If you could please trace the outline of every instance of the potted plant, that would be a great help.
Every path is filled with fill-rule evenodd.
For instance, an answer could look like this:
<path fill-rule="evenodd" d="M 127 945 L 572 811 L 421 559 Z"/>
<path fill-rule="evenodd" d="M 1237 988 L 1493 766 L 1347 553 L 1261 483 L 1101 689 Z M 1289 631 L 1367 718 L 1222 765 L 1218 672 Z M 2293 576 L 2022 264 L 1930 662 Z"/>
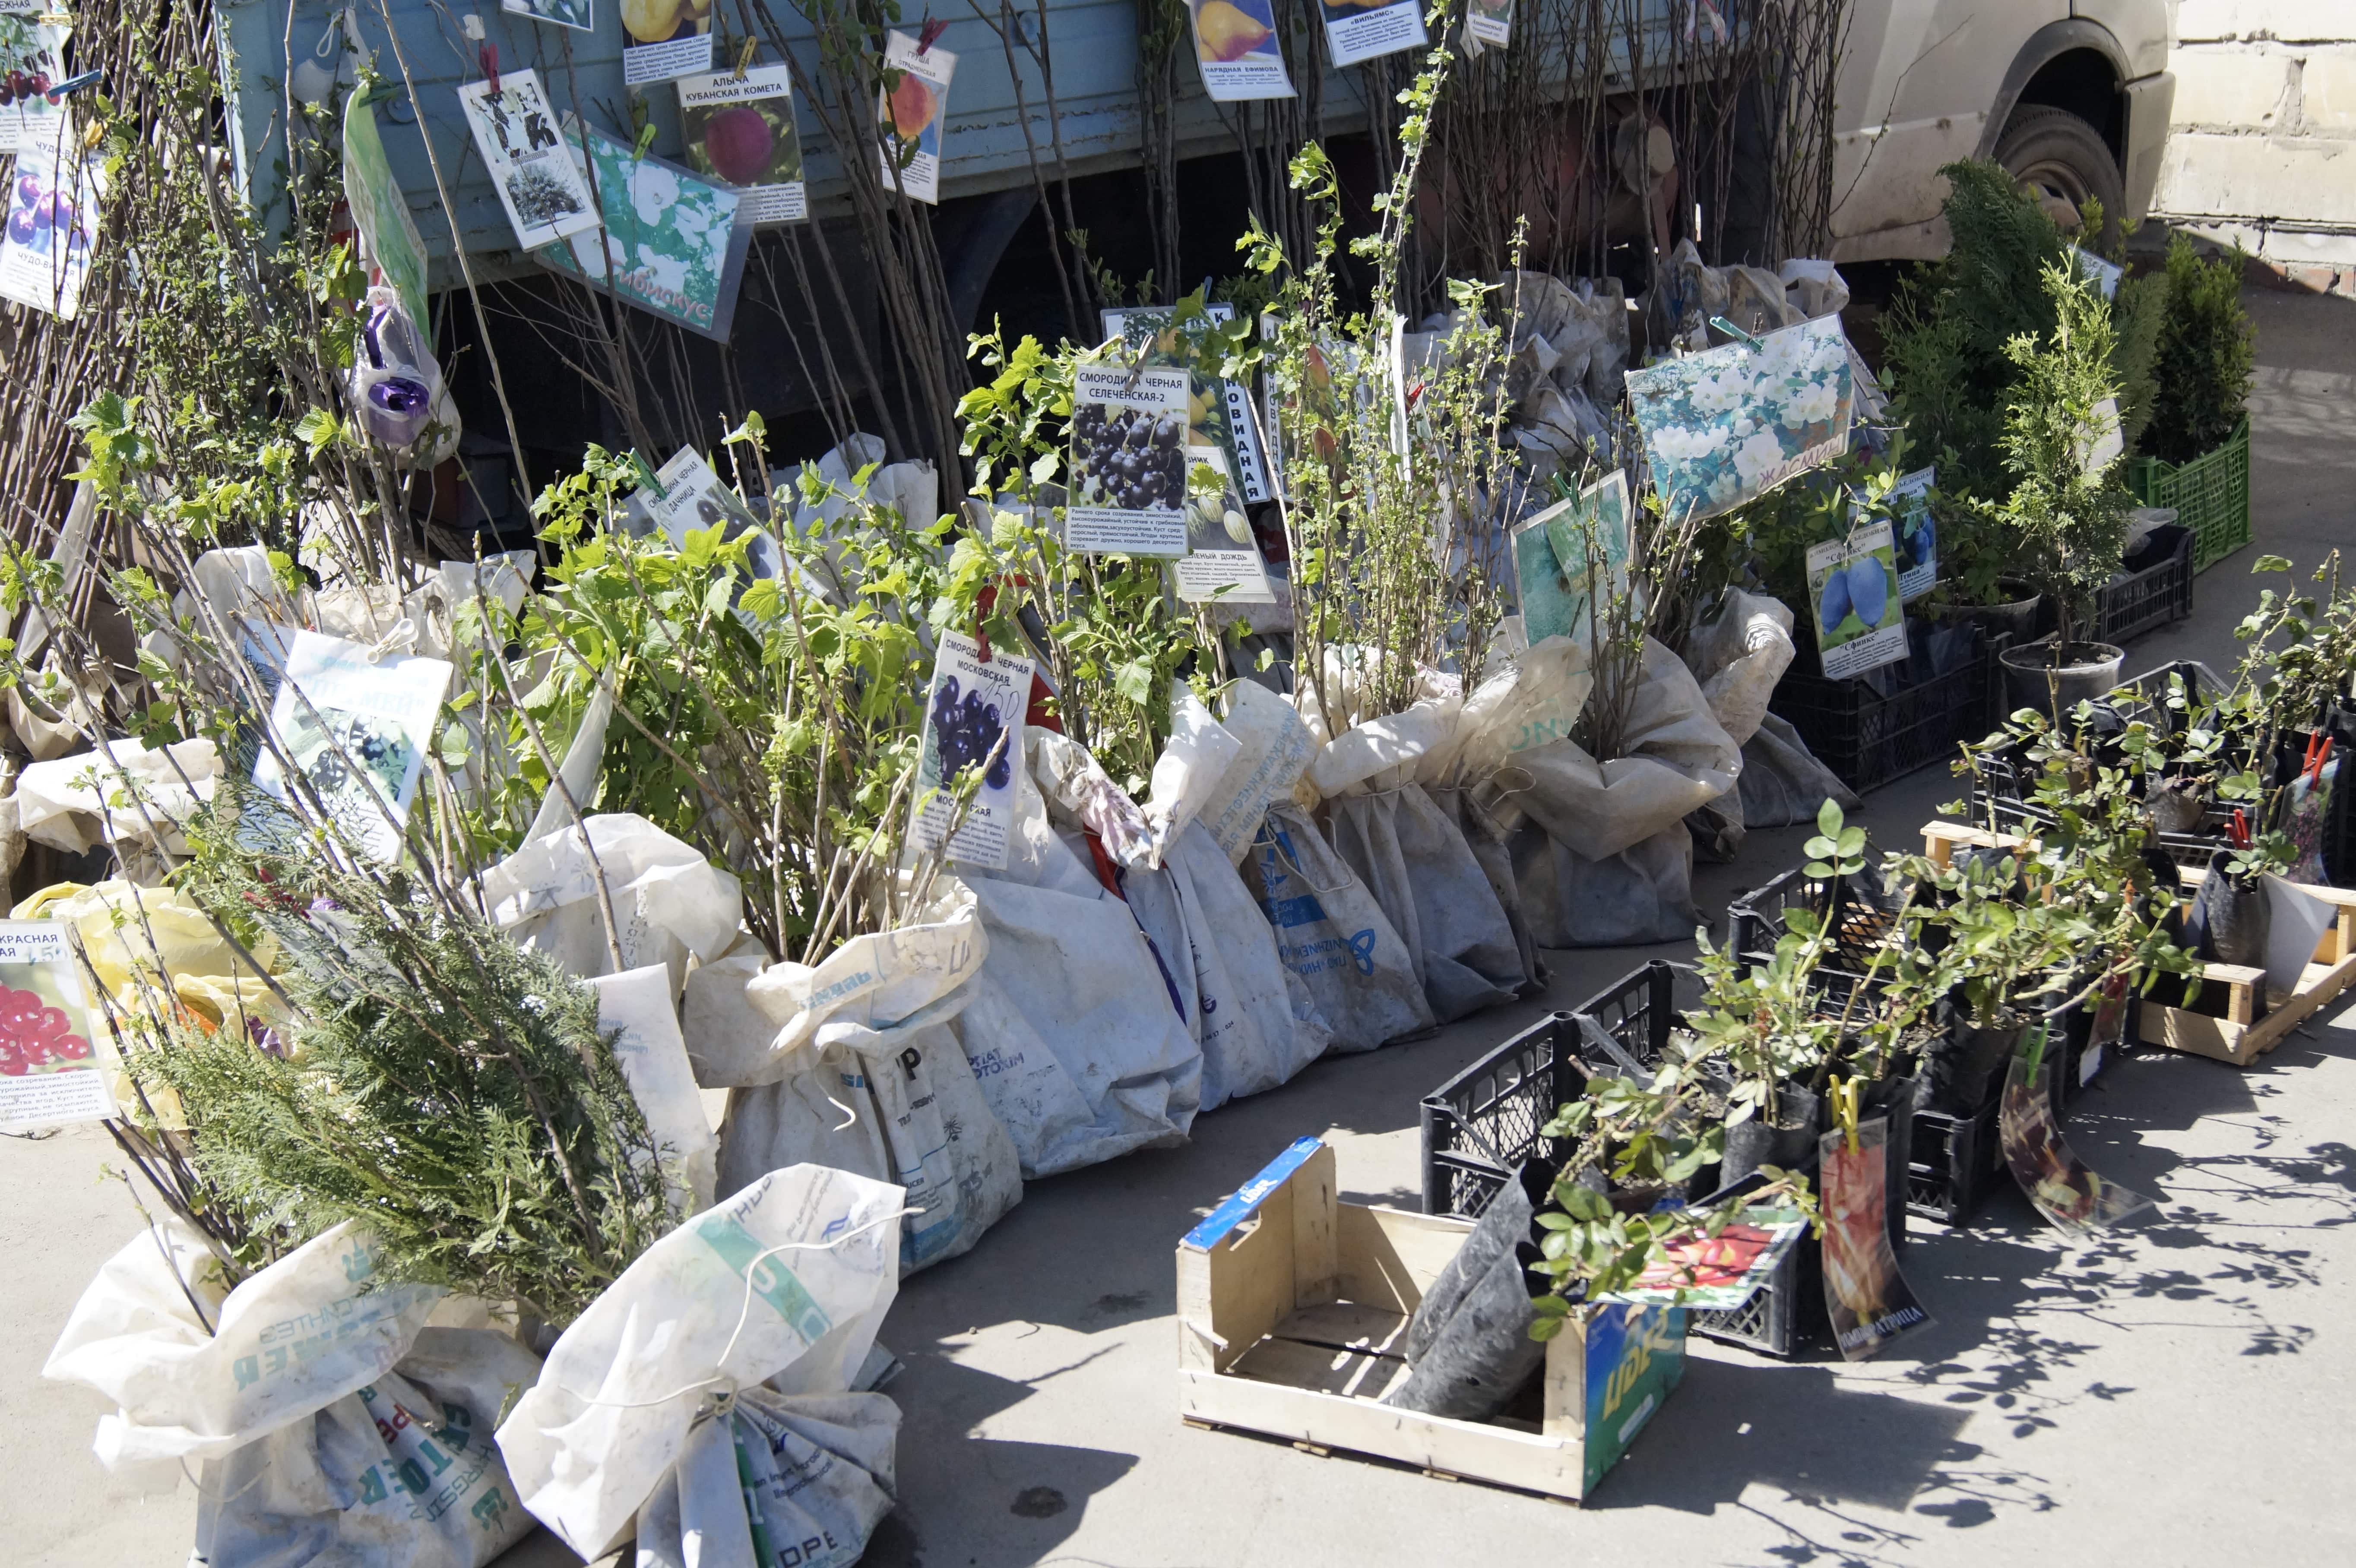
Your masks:
<path fill-rule="evenodd" d="M 2160 323 L 2153 365 L 2154 390 L 2149 418 L 2136 446 L 2141 455 L 2172 464 L 2189 464 L 2224 446 L 2243 422 L 2254 368 L 2254 330 L 2239 299 L 2246 258 L 2239 250 L 2203 262 L 2188 235 L 2172 236 L 2166 261 L 2168 297 Z"/>

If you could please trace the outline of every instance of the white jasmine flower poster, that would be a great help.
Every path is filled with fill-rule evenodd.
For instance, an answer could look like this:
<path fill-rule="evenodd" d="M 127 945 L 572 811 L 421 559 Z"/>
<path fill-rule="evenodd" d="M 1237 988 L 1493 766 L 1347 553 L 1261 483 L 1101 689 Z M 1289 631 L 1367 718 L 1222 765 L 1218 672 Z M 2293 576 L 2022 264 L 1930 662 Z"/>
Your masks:
<path fill-rule="evenodd" d="M 1626 384 L 1656 490 L 1673 524 L 1717 516 L 1846 451 L 1856 398 L 1847 345 L 1837 317 L 1829 316 L 1768 334 L 1754 345 L 1738 342 L 1629 373 Z"/>

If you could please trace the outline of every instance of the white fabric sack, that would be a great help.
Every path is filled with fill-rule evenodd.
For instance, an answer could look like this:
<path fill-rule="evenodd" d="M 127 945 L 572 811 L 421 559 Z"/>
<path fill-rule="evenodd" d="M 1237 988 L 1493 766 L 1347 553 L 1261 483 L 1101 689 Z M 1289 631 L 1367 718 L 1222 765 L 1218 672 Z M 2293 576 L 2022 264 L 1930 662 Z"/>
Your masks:
<path fill-rule="evenodd" d="M 1641 944 L 1690 939 L 1704 922 L 1691 894 L 1692 841 L 1685 824 L 1675 823 L 1648 838 L 1601 859 L 1589 860 L 1534 825 L 1526 825 L 1512 839 L 1514 863 L 1534 938 L 1540 946 L 1558 948 Z"/>
<path fill-rule="evenodd" d="M 1142 813 L 1151 832 L 1151 848 L 1144 864 L 1158 868 L 1179 836 L 1219 795 L 1226 773 L 1243 757 L 1245 743 L 1222 726 L 1183 680 L 1172 683 L 1173 735 L 1154 764 Z"/>
<path fill-rule="evenodd" d="M 896 1435 L 901 1415 L 892 1401 L 878 1392 L 784 1396 L 756 1386 L 739 1394 L 727 1413 L 700 1420 L 689 1435 L 682 1454 L 639 1512 L 634 1568 L 848 1568 L 859 1561 L 874 1529 L 894 1504 Z M 756 1553 L 752 1527 L 755 1510 L 771 1551 L 767 1560 Z"/>
<path fill-rule="evenodd" d="M 688 958 L 715 959 L 735 942 L 743 909 L 736 878 L 709 864 L 698 851 L 635 814 L 601 814 L 586 817 L 586 843 L 576 825 L 528 842 L 482 874 L 482 894 L 495 923 L 526 949 L 546 952 L 583 978 L 614 972 L 590 849 L 604 873 L 626 969 L 659 963 L 668 967 L 674 995 L 684 981 Z"/>
<path fill-rule="evenodd" d="M 1270 800 L 1288 798 L 1317 749 L 1314 738 L 1294 706 L 1269 689 L 1247 678 L 1230 687 L 1223 729 L 1238 742 L 1238 750 L 1201 806 L 1196 818 L 1235 865 L 1239 866 L 1257 835 Z"/>
<path fill-rule="evenodd" d="M 1294 1018 L 1286 972 L 1279 960 L 1272 930 L 1260 915 L 1237 871 L 1210 836 L 1197 825 L 1188 827 L 1170 848 L 1165 867 L 1158 872 L 1130 869 L 1122 880 L 1133 913 L 1177 976 L 1191 1030 L 1203 1053 L 1201 1111 L 1208 1112 L 1234 1098 L 1271 1089 L 1288 1081 L 1326 1051 L 1327 1032 L 1320 1019 Z"/>
<path fill-rule="evenodd" d="M 394 1371 L 316 1413 L 202 1467 L 194 1561 L 218 1568 L 482 1568 L 533 1530 L 493 1439 L 493 1427 L 507 1398 L 536 1381 L 540 1360 L 506 1335 L 487 1329 L 428 1328 Z"/>
<path fill-rule="evenodd" d="M 697 965 L 689 974 L 680 997 L 680 1024 L 688 1057 L 699 1087 L 709 1090 L 768 1082 L 774 1074 L 774 1047 L 780 1027 L 747 996 L 747 987 L 771 963 L 766 947 L 751 933 L 741 932 L 735 943 L 718 957 Z"/>
<path fill-rule="evenodd" d="M 1728 588 L 1713 617 L 1696 630 L 1687 647 L 1685 662 L 1702 684 L 1702 694 L 1713 717 L 1738 746 L 1747 743 L 1765 717 L 1772 694 L 1795 656 L 1793 612 L 1774 598 Z"/>
<path fill-rule="evenodd" d="M 1382 792 L 1343 795 L 1327 802 L 1326 827 L 1333 848 L 1364 883 L 1404 944 L 1435 1021 L 1446 1023 L 1513 998 L 1528 978 L 1506 911 L 1456 821 L 1441 810 L 1422 785 L 1409 782 Z"/>
<path fill-rule="evenodd" d="M 1747 827 L 1767 827 L 1815 823 L 1825 799 L 1832 799 L 1847 811 L 1859 808 L 1862 800 L 1811 752 L 1788 720 L 1771 712 L 1763 717 L 1756 732 L 1743 744 L 1739 798 L 1741 819 Z"/>
<path fill-rule="evenodd" d="M 659 1151 L 666 1189 L 681 1215 L 709 1208 L 714 1198 L 717 1142 L 706 1116 L 673 1005 L 668 970 L 657 964 L 616 975 L 593 978 L 586 983 L 597 994 L 599 1030 L 618 1030 L 614 1045 L 616 1060 Z"/>
<path fill-rule="evenodd" d="M 848 1389 L 896 1291 L 895 1235 L 905 1196 L 895 1185 L 803 1164 L 772 1172 L 654 1243 L 557 1339 L 541 1376 L 498 1430 L 498 1445 L 527 1508 L 585 1560 L 612 1550 L 679 1457 L 706 1399 L 766 1381 L 786 1394 L 837 1393 Z"/>
<path fill-rule="evenodd" d="M 150 844 L 168 855 L 189 853 L 182 829 L 217 789 L 221 768 L 215 743 L 198 738 L 150 751 L 135 739 L 108 741 L 96 750 L 27 765 L 16 782 L 17 825 L 27 838 L 70 854 L 81 854 L 101 844 Z"/>
<path fill-rule="evenodd" d="M 1458 830 L 1505 916 L 1516 955 L 1516 965 L 1525 977 L 1518 993 L 1528 996 L 1547 976 L 1524 909 L 1520 889 L 1514 869 L 1508 833 L 1467 788 L 1424 786 L 1434 805 Z"/>
<path fill-rule="evenodd" d="M 1034 772 L 1070 778 L 1072 742 L 1041 731 L 1055 745 L 1025 748 L 1034 766 L 1018 773 L 1006 870 L 959 868 L 988 933 L 986 952 L 965 1008 L 952 1025 L 985 1097 L 1013 1141 L 1026 1179 L 1099 1162 L 1142 1147 L 1182 1141 L 1199 1107 L 1203 1059 L 1173 990 L 1177 970 L 1157 955 L 1128 904 L 1105 888 L 1090 867 L 1086 842 L 1074 828 L 1057 829 Z"/>
<path fill-rule="evenodd" d="M 1282 800 L 1270 805 L 1245 863 L 1245 881 L 1274 932 L 1280 961 L 1297 986 L 1292 995 L 1296 1019 L 1312 1019 L 1327 1029 L 1330 1051 L 1345 1053 L 1367 1051 L 1432 1029 L 1435 1020 L 1411 955 L 1370 891 L 1296 804 Z"/>
<path fill-rule="evenodd" d="M 350 1222 L 341 1223 L 223 1295 L 216 1264 L 201 1238 L 175 1221 L 131 1241 L 105 1263 L 79 1299 L 42 1371 L 45 1378 L 82 1383 L 115 1401 L 121 1410 L 101 1419 L 93 1449 L 107 1467 L 216 1458 L 314 1413 L 392 1371 L 444 1294 L 424 1286 L 388 1285 L 375 1278 L 375 1247 Z M 203 1303 L 211 1333 L 191 1307 L 179 1281 Z"/>
<path fill-rule="evenodd" d="M 721 1143 L 721 1191 L 734 1192 L 784 1165 L 807 1161 L 898 1184 L 907 1194 L 899 1259 L 902 1275 L 966 1252 L 1023 1197 L 1017 1149 L 982 1093 L 948 1022 L 964 1007 L 989 944 L 970 901 L 957 901 L 948 920 L 855 938 L 815 968 L 790 963 L 775 965 L 745 987 L 745 999 L 771 1020 L 773 1038 L 766 1061 L 738 1064 Z"/>

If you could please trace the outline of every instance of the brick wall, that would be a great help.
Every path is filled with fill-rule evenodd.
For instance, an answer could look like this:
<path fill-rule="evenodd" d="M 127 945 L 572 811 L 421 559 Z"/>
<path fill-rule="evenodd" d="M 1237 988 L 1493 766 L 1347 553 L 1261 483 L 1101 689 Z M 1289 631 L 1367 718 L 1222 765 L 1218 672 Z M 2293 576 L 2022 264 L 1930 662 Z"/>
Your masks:
<path fill-rule="evenodd" d="M 2178 78 L 2171 129 L 2156 202 L 2157 215 L 2223 242 L 2239 242 L 2253 254 L 2319 287 L 2356 288 L 2356 0 L 2179 0 L 2170 68 Z"/>

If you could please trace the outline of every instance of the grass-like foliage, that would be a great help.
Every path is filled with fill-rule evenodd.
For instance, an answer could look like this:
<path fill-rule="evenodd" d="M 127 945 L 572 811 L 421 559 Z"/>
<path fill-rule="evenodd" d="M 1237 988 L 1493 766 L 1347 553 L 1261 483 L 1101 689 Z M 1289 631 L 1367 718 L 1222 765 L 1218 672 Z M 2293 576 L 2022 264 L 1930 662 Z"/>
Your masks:
<path fill-rule="evenodd" d="M 304 1015 L 281 1056 L 235 1031 L 166 1026 L 131 1055 L 134 1072 L 177 1091 L 191 1127 L 194 1163 L 218 1200 L 239 1211 L 256 1247 L 283 1249 L 353 1219 L 379 1238 L 388 1278 L 444 1287 L 519 1308 L 551 1324 L 567 1323 L 675 1221 L 664 1193 L 658 1151 L 597 1019 L 596 998 L 550 958 L 525 952 L 485 923 L 454 913 L 396 873 L 380 880 L 275 855 L 254 862 L 258 880 L 239 884 L 229 872 L 198 890 L 209 903 L 234 903 L 293 960 L 281 982 Z"/>

